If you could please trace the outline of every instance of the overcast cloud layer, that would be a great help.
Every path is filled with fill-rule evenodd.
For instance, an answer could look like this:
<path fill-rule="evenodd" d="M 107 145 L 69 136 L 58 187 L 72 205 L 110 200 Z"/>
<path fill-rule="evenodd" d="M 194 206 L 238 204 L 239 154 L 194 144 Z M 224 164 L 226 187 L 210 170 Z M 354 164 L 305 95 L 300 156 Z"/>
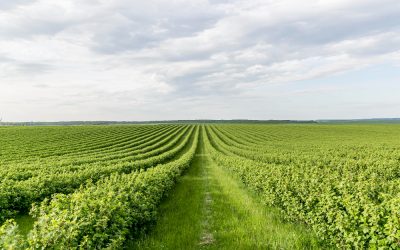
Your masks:
<path fill-rule="evenodd" d="M 246 0 L 240 1 L 218 0 L 153 0 L 139 1 L 117 0 L 64 0 L 60 1 L 42 0 L 0 0 L 0 116 L 9 121 L 34 120 L 50 121 L 63 120 L 144 120 L 209 118 L 214 119 L 246 118 L 251 119 L 308 119 L 329 118 L 400 117 L 400 2 L 396 0 L 340 0 L 300 1 Z"/>

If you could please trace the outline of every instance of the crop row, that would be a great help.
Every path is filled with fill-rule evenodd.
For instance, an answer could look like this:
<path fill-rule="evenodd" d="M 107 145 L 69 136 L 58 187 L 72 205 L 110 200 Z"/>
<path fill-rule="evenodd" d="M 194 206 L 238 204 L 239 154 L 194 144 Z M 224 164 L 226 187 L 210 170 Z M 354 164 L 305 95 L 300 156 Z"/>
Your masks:
<path fill-rule="evenodd" d="M 99 164 L 103 163 L 108 164 L 122 162 L 120 161 L 134 160 L 146 158 L 149 155 L 140 155 L 140 154 L 152 152 L 152 150 L 159 148 L 169 142 L 173 144 L 189 127 L 180 127 L 182 128 L 172 130 L 164 133 L 157 134 L 157 138 L 150 137 L 142 139 L 141 141 L 136 141 L 126 146 L 115 148 L 106 152 L 102 152 L 98 155 L 89 154 L 81 157 L 67 157 L 59 161 L 46 158 L 41 161 L 35 162 L 28 164 L 13 164 L 8 166 L 4 166 L 0 171 L 0 177 L 3 180 L 7 179 L 18 180 L 24 180 L 40 174 L 50 174 L 56 172 L 64 172 L 71 168 L 75 171 L 81 168 L 85 168 L 89 164 Z"/>
<path fill-rule="evenodd" d="M 43 169 L 43 172 L 33 177 L 23 181 L 5 180 L 0 183 L 0 222 L 13 216 L 18 212 L 24 212 L 30 209 L 32 203 L 40 201 L 54 193 L 70 193 L 88 180 L 95 182 L 113 173 L 129 173 L 134 170 L 150 168 L 158 164 L 164 163 L 172 159 L 181 152 L 188 143 L 190 136 L 193 132 L 194 127 L 187 127 L 176 136 L 172 137 L 168 142 L 136 156 L 128 157 L 123 157 L 124 160 L 118 159 L 99 163 L 67 167 L 56 169 Z"/>
<path fill-rule="evenodd" d="M 2 151 L 4 155 L 2 158 L 3 164 L 7 163 L 11 163 L 14 165 L 17 163 L 25 164 L 36 161 L 39 162 L 44 160 L 49 161 L 59 161 L 71 158 L 77 158 L 83 156 L 87 157 L 93 154 L 98 154 L 106 152 L 122 146 L 128 146 L 133 143 L 137 143 L 149 137 L 156 138 L 165 131 L 175 128 L 171 126 L 143 126 L 144 128 L 131 127 L 129 131 L 124 128 L 118 129 L 110 128 L 110 131 L 103 131 L 105 135 L 94 136 L 93 133 L 88 135 L 80 134 L 80 138 L 75 138 L 76 134 L 77 134 L 75 130 L 69 131 L 70 137 L 63 141 L 58 139 L 57 135 L 47 135 L 45 136 L 51 139 L 52 144 L 46 143 L 42 141 L 34 141 L 29 134 L 19 139 L 26 142 L 24 144 L 19 146 L 16 152 L 8 151 L 6 146 L 12 144 L 15 148 L 15 145 L 11 142 L 5 141 L 5 146 Z M 28 148 L 28 153 L 24 153 L 21 157 L 21 151 L 24 152 L 24 148 Z M 93 130 L 98 132 L 98 128 L 94 129 Z"/>
<path fill-rule="evenodd" d="M 15 249 L 110 249 L 120 248 L 130 234 L 134 235 L 145 229 L 147 225 L 155 219 L 157 205 L 166 192 L 173 186 L 176 179 L 190 163 L 195 154 L 198 142 L 199 129 L 196 127 L 194 134 L 188 135 L 190 142 L 182 153 L 175 158 L 172 162 L 154 167 L 144 171 L 137 171 L 127 174 L 114 174 L 95 183 L 89 183 L 69 195 L 59 194 L 53 196 L 51 200 L 46 199 L 39 206 L 35 206 L 32 212 L 36 218 L 34 228 L 25 239 L 18 235 L 18 229 L 14 221 L 8 221 L 0 229 L 0 242 L 4 248 L 11 247 Z"/>
<path fill-rule="evenodd" d="M 207 127 L 206 146 L 214 160 L 220 165 L 229 169 L 235 174 L 249 187 L 262 195 L 265 203 L 274 206 L 279 207 L 289 220 L 299 221 L 308 225 L 323 239 L 341 248 L 389 248 L 396 249 L 400 248 L 400 184 L 397 156 L 397 152 L 391 151 L 389 147 L 357 145 L 342 145 L 348 150 L 352 151 L 342 155 L 341 149 L 334 144 L 327 147 L 322 146 L 321 154 L 325 151 L 327 155 L 323 161 L 316 159 L 311 146 L 308 152 L 301 148 L 298 152 L 288 144 L 287 149 L 277 144 L 278 149 L 266 159 L 261 147 L 256 148 L 252 151 L 239 147 L 240 141 L 242 146 L 251 146 L 241 137 L 242 133 L 221 133 L 225 128 Z M 294 151 L 298 158 L 293 155 L 290 161 L 282 161 L 288 151 Z M 372 154 L 383 156 L 377 159 L 367 158 L 368 152 L 383 150 Z M 366 152 L 354 152 L 350 148 L 366 150 Z"/>
<path fill-rule="evenodd" d="M 137 134 L 144 133 L 152 128 L 144 127 L 131 127 L 127 128 L 111 127 L 107 129 L 100 127 L 50 127 L 46 128 L 38 127 L 15 127 L 10 127 L 0 131 L 2 136 L 1 140 L 4 145 L 2 155 L 11 160 L 19 160 L 20 156 L 27 158 L 38 156 L 46 157 L 63 152 L 76 151 L 76 147 L 79 145 L 83 145 L 85 149 L 90 149 L 92 147 L 101 147 L 103 143 L 108 144 L 113 138 L 118 140 Z"/>

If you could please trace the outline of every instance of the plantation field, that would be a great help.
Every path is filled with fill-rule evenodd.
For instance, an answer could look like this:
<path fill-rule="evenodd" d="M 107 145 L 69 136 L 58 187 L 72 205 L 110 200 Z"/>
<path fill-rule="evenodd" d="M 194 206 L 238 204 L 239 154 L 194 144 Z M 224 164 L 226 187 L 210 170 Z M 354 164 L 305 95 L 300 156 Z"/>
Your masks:
<path fill-rule="evenodd" d="M 38 127 L 0 127 L 0 239 L 0 247 L 6 249 L 260 249 L 312 249 L 347 248 L 400 249 L 400 125 L 326 124 L 161 124 L 151 125 L 76 126 Z"/>

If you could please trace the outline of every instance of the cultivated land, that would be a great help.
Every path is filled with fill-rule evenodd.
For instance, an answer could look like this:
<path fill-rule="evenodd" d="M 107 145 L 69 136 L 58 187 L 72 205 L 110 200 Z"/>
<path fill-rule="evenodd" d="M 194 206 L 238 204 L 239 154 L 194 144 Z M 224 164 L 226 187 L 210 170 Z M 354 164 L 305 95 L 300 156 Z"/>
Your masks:
<path fill-rule="evenodd" d="M 35 127 L 0 127 L 0 239 L 0 248 L 11 249 L 123 249 L 261 249 L 400 248 L 400 126 L 379 124 L 374 125 L 360 124 L 335 125 L 326 124 L 165 124 L 157 125 Z"/>

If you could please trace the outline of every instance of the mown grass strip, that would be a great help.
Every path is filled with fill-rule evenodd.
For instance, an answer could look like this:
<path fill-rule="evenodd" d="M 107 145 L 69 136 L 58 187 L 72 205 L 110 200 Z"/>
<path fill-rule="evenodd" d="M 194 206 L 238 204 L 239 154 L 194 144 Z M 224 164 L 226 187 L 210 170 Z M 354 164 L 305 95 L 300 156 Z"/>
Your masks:
<path fill-rule="evenodd" d="M 199 240 L 202 230 L 202 223 L 204 206 L 203 202 L 205 198 L 205 181 L 206 176 L 201 165 L 202 161 L 202 157 L 200 144 L 190 167 L 178 181 L 174 189 L 171 190 L 169 195 L 160 206 L 156 225 L 149 230 L 148 234 L 143 234 L 138 238 L 127 243 L 126 248 L 129 249 L 197 249 L 199 246 Z"/>
<path fill-rule="evenodd" d="M 302 225 L 285 222 L 277 209 L 266 207 L 261 202 L 261 198 L 251 192 L 228 172 L 214 163 L 210 158 L 203 141 L 204 135 L 200 137 L 199 146 L 195 158 L 186 174 L 180 179 L 176 188 L 171 191 L 171 195 L 161 204 L 157 223 L 148 234 L 144 234 L 137 240 L 128 244 L 126 249 L 315 249 L 320 248 L 318 238 Z"/>

